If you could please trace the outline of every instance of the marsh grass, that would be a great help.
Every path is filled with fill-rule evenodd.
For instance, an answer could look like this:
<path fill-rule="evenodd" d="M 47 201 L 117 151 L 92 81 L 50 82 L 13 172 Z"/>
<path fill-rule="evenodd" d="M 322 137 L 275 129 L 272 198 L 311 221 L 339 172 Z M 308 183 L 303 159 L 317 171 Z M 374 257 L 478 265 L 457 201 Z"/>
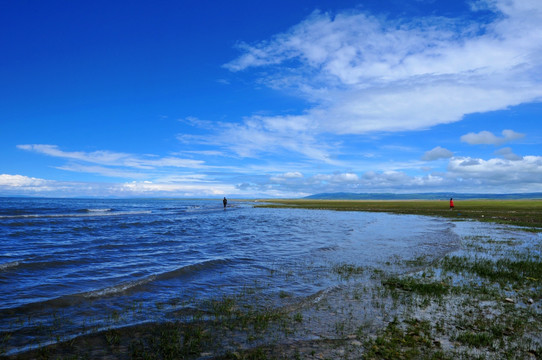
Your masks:
<path fill-rule="evenodd" d="M 490 347 L 497 338 L 494 334 L 487 332 L 479 332 L 467 331 L 459 334 L 456 338 L 456 340 L 464 344 L 478 348 L 483 347 Z"/>
<path fill-rule="evenodd" d="M 363 274 L 364 272 L 364 268 L 359 266 L 353 265 L 355 264 L 339 263 L 341 264 L 336 264 L 332 266 L 332 272 L 336 274 L 340 279 L 347 280 L 354 276 Z"/>
<path fill-rule="evenodd" d="M 273 200 L 265 200 L 265 204 L 257 205 L 259 207 L 290 208 L 321 209 L 344 211 L 390 212 L 390 213 L 424 215 L 445 217 L 459 220 L 466 219 L 474 219 L 480 221 L 531 227 L 536 231 L 540 231 L 542 227 L 542 200 L 466 200 L 456 199 L 456 210 L 450 211 L 446 200 L 404 200 L 390 201 L 384 200 L 380 201 L 362 200 L 310 200 L 306 199 L 288 200 Z"/>
<path fill-rule="evenodd" d="M 456 273 L 467 272 L 501 285 L 503 287 L 508 284 L 514 284 L 523 286 L 528 285 L 534 285 L 540 282 L 542 278 L 542 260 L 539 255 L 531 253 L 527 253 L 508 258 L 492 259 L 476 257 L 472 259 L 462 256 L 449 256 L 444 258 L 440 265 L 444 271 L 452 272 Z"/>
<path fill-rule="evenodd" d="M 110 330 L 105 333 L 106 340 L 109 345 L 118 345 L 120 342 L 120 335 L 118 331 L 116 330 Z"/>
<path fill-rule="evenodd" d="M 374 339 L 366 340 L 365 345 L 366 351 L 363 355 L 362 359 L 453 359 L 444 354 L 441 350 L 435 347 L 432 339 L 431 324 L 427 321 L 420 321 L 416 319 L 408 319 L 401 321 L 395 319 L 389 323 L 379 336 Z"/>
<path fill-rule="evenodd" d="M 416 278 L 410 277 L 392 277 L 383 281 L 382 284 L 386 287 L 392 289 L 398 289 L 415 293 L 424 296 L 442 297 L 444 295 L 448 294 L 450 290 L 450 286 L 443 282 L 429 282 L 421 280 Z"/>

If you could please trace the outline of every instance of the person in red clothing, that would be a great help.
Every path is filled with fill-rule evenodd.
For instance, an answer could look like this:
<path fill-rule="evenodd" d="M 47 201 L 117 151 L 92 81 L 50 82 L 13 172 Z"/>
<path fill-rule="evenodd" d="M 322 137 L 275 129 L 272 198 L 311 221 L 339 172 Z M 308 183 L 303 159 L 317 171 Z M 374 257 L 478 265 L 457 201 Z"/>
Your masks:
<path fill-rule="evenodd" d="M 450 210 L 453 210 L 454 209 L 454 205 L 453 198 L 450 198 Z"/>

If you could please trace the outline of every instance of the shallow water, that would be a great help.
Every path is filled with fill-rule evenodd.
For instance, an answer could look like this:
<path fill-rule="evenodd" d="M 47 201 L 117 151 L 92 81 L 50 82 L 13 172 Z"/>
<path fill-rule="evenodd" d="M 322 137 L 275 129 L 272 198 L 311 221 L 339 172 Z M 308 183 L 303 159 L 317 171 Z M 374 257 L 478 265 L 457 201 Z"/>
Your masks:
<path fill-rule="evenodd" d="M 170 320 L 178 314 L 196 310 L 203 301 L 256 288 L 259 294 L 253 301 L 279 306 L 305 299 L 333 288 L 342 281 L 330 272 L 334 265 L 345 263 L 400 273 L 409 271 L 403 260 L 427 259 L 436 258 L 457 247 L 459 240 L 454 224 L 444 219 L 417 216 L 376 213 L 253 208 L 250 202 L 230 202 L 231 206 L 224 210 L 221 201 L 181 200 L 119 200 L 19 199 L 1 198 L 0 205 L 0 334 L 6 340 L 0 345 L 7 354 L 109 327 L 116 327 L 145 322 Z"/>

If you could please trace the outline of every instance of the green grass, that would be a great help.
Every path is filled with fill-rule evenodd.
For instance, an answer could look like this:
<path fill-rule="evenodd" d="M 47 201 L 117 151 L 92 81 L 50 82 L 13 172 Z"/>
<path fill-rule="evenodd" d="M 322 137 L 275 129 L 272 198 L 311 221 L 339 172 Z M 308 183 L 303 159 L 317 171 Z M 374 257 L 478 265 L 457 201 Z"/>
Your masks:
<path fill-rule="evenodd" d="M 464 344 L 469 346 L 478 348 L 483 347 L 487 347 L 491 346 L 496 339 L 494 335 L 488 332 L 477 332 L 467 331 L 460 334 L 456 337 L 456 340 Z"/>
<path fill-rule="evenodd" d="M 381 334 L 375 340 L 368 340 L 365 344 L 367 351 L 363 354 L 362 359 L 451 359 L 434 346 L 431 331 L 431 325 L 428 321 L 410 320 L 406 320 L 403 324 L 396 319 L 390 322 Z M 402 325 L 407 326 L 404 329 Z"/>
<path fill-rule="evenodd" d="M 467 200 L 463 201 L 459 199 L 455 200 L 455 210 L 449 210 L 449 201 L 429 200 L 408 200 L 386 201 L 352 200 L 274 200 L 265 200 L 266 204 L 256 205 L 260 207 L 288 208 L 323 209 L 343 211 L 354 211 L 387 212 L 401 214 L 412 214 L 444 217 L 458 219 L 470 219 L 537 228 L 542 228 L 542 200 Z"/>
<path fill-rule="evenodd" d="M 350 279 L 352 276 L 359 275 L 363 274 L 364 270 L 363 267 L 360 267 L 355 265 L 344 263 L 340 263 L 342 264 L 337 264 L 332 267 L 332 272 L 338 275 L 340 279 L 346 280 Z"/>
<path fill-rule="evenodd" d="M 406 291 L 412 292 L 424 296 L 428 296 L 439 297 L 445 295 L 449 293 L 450 287 L 448 284 L 441 282 L 427 282 L 417 279 L 410 277 L 406 277 L 402 278 L 398 277 L 393 277 L 383 281 L 382 284 L 387 287 L 391 289 L 400 289 Z"/>
<path fill-rule="evenodd" d="M 458 273 L 463 272 L 467 272 L 500 284 L 503 286 L 510 283 L 522 285 L 535 284 L 539 283 L 542 278 L 542 259 L 537 255 L 522 254 L 512 258 L 491 259 L 479 258 L 470 259 L 458 256 L 448 256 L 442 260 L 441 264 L 442 270 Z"/>

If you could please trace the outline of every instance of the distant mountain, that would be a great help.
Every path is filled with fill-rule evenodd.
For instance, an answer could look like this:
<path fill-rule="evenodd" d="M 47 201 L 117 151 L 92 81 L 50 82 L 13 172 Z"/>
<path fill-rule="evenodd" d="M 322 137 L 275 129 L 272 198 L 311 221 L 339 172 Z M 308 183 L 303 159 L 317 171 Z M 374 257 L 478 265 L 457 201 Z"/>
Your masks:
<path fill-rule="evenodd" d="M 461 193 L 412 193 L 406 194 L 384 193 L 350 193 L 340 192 L 338 193 L 323 193 L 311 195 L 304 198 L 305 199 L 336 200 L 411 200 L 415 199 L 424 200 L 437 200 L 453 198 L 466 200 L 467 199 L 542 199 L 542 193 L 528 193 L 506 194 L 483 194 Z"/>

